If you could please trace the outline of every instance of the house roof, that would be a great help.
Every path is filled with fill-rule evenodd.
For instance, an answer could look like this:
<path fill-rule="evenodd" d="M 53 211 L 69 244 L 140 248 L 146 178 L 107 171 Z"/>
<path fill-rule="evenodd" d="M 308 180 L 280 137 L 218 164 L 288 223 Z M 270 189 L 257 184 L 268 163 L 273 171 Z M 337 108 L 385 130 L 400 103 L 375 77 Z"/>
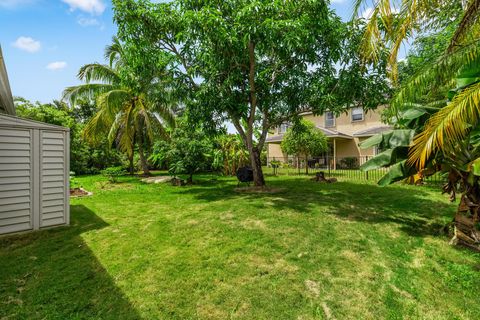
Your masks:
<path fill-rule="evenodd" d="M 318 126 L 316 127 L 321 130 L 325 135 L 328 138 L 335 138 L 352 139 L 352 136 L 333 130 Z M 276 142 L 280 142 L 283 140 L 284 134 L 277 134 L 279 135 L 272 136 L 267 138 L 266 140 L 267 144 L 268 142 L 272 143 Z"/>
<path fill-rule="evenodd" d="M 265 141 L 268 142 L 281 142 L 283 140 L 284 134 L 278 134 L 280 135 L 270 136 L 272 137 L 267 137 Z"/>
<path fill-rule="evenodd" d="M 321 126 L 317 126 L 317 128 L 321 130 L 328 138 L 337 138 L 352 139 L 352 136 L 348 135 L 338 131 L 322 127 Z"/>
<path fill-rule="evenodd" d="M 374 127 L 358 131 L 353 134 L 354 137 L 369 137 L 379 133 L 385 132 L 394 129 L 390 126 L 376 126 L 378 127 Z"/>
<path fill-rule="evenodd" d="M 12 115 L 15 115 L 15 110 L 14 106 L 13 99 L 9 83 L 6 69 L 3 58 L 1 47 L 0 48 L 0 113 L 4 113 Z"/>

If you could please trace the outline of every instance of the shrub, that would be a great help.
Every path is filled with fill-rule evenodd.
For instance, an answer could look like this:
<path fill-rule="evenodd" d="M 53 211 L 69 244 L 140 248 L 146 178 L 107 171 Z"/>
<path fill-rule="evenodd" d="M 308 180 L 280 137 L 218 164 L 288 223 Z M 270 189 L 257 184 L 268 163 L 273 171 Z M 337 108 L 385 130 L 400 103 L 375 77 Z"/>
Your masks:
<path fill-rule="evenodd" d="M 103 170 L 101 172 L 103 176 L 107 177 L 109 182 L 113 183 L 117 183 L 118 181 L 118 177 L 119 177 L 126 174 L 127 173 L 125 169 L 124 171 L 124 168 L 120 166 L 115 166 L 117 167 L 110 167 Z"/>
<path fill-rule="evenodd" d="M 359 162 L 357 157 L 346 157 L 340 160 L 340 166 L 341 168 L 350 169 L 358 169 L 359 167 Z"/>

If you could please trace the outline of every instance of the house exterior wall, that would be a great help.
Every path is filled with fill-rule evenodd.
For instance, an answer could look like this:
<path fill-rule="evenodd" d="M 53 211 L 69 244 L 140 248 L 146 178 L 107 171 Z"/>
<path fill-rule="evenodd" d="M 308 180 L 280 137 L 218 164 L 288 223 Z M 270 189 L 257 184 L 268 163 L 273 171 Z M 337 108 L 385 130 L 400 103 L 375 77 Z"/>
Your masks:
<path fill-rule="evenodd" d="M 357 132 L 377 127 L 385 126 L 384 125 L 381 120 L 381 113 L 386 108 L 382 106 L 375 110 L 371 110 L 364 113 L 364 119 L 360 121 L 352 121 L 352 112 L 350 109 L 347 113 L 343 113 L 336 117 L 334 126 L 325 126 L 325 115 L 315 116 L 311 113 L 303 115 L 304 119 L 313 123 L 318 127 L 321 127 L 337 131 L 350 136 Z M 329 138 L 330 142 L 335 139 L 336 148 L 336 157 L 339 159 L 347 157 L 362 157 L 362 158 L 375 155 L 375 148 L 364 149 L 360 149 L 359 144 L 369 137 L 354 137 L 351 139 L 339 138 Z M 270 142 L 268 145 L 268 158 L 271 159 L 281 160 L 286 157 L 282 152 L 280 146 L 280 142 Z M 269 137 L 274 137 L 280 135 L 279 128 L 275 128 L 269 135 Z"/>
<path fill-rule="evenodd" d="M 40 229 L 46 227 L 69 224 L 69 130 L 59 127 L 9 116 L 0 115 L 0 234 Z"/>

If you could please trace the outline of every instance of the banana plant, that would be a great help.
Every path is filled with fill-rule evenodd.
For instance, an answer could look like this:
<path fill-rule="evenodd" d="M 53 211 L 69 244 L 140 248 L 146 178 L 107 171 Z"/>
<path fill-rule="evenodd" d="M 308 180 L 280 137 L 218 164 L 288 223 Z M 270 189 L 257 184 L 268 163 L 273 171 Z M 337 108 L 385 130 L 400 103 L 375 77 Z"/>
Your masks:
<path fill-rule="evenodd" d="M 461 192 L 459 207 L 450 228 L 453 236 L 452 243 L 461 244 L 480 251 L 480 232 L 479 228 L 480 216 L 480 97 L 474 93 L 480 90 L 480 63 L 473 63 L 459 70 L 456 80 L 456 87 L 448 92 L 448 103 L 443 107 L 438 109 L 414 107 L 406 111 L 396 122 L 397 129 L 390 132 L 375 136 L 363 142 L 360 146 L 366 148 L 375 145 L 386 150 L 362 166 L 362 170 L 370 170 L 382 167 L 390 167 L 389 172 L 379 181 L 379 185 L 387 185 L 408 178 L 412 181 L 416 181 L 427 175 L 441 172 L 447 174 L 447 181 L 443 188 L 444 193 L 449 193 L 452 201 L 456 200 L 456 193 Z"/>

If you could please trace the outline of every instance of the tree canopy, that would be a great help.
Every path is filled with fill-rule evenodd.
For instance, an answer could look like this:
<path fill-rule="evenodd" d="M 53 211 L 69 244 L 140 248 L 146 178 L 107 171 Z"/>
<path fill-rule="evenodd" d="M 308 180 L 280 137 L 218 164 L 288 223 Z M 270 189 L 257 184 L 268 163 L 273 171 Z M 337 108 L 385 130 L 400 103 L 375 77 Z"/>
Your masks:
<path fill-rule="evenodd" d="M 281 148 L 284 153 L 300 157 L 304 157 L 306 162 L 305 165 L 306 171 L 308 174 L 308 158 L 311 156 L 317 156 L 326 151 L 328 147 L 326 137 L 320 129 L 316 128 L 314 124 L 307 120 L 302 119 L 295 122 L 292 127 L 288 128 L 281 143 Z"/>
<path fill-rule="evenodd" d="M 176 96 L 183 98 L 189 117 L 213 127 L 227 120 L 233 123 L 249 152 L 255 185 L 264 185 L 264 180 L 260 162 L 260 154 L 269 130 L 306 109 L 315 109 L 318 114 L 329 108 L 345 110 L 347 102 L 361 102 L 368 90 L 351 96 L 350 101 L 336 101 L 335 97 L 348 91 L 338 84 L 336 65 L 341 59 L 344 39 L 347 35 L 346 25 L 330 10 L 327 1 L 271 1 L 261 0 L 251 1 L 231 0 L 227 1 L 211 0 L 198 1 L 188 0 L 177 0 L 166 3 L 152 3 L 142 0 L 114 0 L 115 20 L 119 27 L 119 36 L 127 45 L 127 51 L 141 61 L 143 52 L 157 52 L 161 56 L 175 83 Z M 367 71 L 350 59 L 343 68 L 360 76 Z M 253 138 L 255 129 L 261 131 L 258 139 Z M 356 84 L 349 76 L 350 84 Z M 349 72 L 342 74 L 346 79 Z"/>

